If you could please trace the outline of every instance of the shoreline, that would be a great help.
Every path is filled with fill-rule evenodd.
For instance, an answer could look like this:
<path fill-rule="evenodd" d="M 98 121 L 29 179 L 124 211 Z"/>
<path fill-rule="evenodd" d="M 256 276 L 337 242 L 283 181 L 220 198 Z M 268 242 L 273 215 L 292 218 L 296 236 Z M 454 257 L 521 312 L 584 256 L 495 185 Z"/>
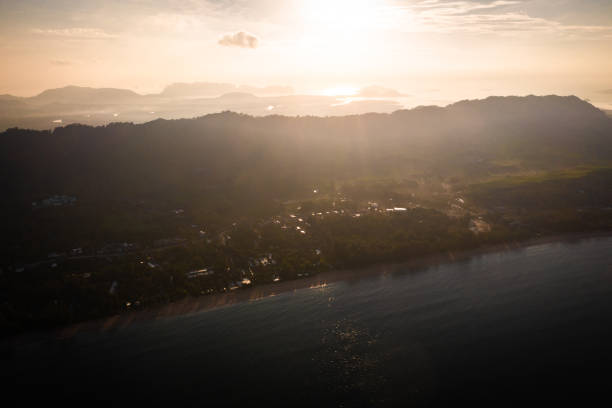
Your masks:
<path fill-rule="evenodd" d="M 56 339 L 68 339 L 82 332 L 98 332 L 102 333 L 122 329 L 134 324 L 193 314 L 228 306 L 260 300 L 299 290 L 321 288 L 333 283 L 355 281 L 395 271 L 401 268 L 408 274 L 440 265 L 468 260 L 475 257 L 497 252 L 505 252 L 518 250 L 533 246 L 563 242 L 612 237 L 612 231 L 600 231 L 589 233 L 577 233 L 559 234 L 526 239 L 526 240 L 487 245 L 471 249 L 427 255 L 406 261 L 390 263 L 378 263 L 358 268 L 332 270 L 305 278 L 275 283 L 268 283 L 232 292 L 215 294 L 197 297 L 187 297 L 178 301 L 141 310 L 127 312 L 103 318 L 51 329 L 27 332 L 6 337 L 0 340 L 2 343 L 15 341 L 26 337 L 51 336 Z"/>

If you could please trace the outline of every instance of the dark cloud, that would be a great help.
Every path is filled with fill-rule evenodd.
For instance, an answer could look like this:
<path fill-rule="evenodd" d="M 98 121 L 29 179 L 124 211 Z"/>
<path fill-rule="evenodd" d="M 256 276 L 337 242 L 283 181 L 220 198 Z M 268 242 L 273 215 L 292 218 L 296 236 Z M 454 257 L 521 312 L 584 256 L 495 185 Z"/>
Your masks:
<path fill-rule="evenodd" d="M 236 33 L 224 35 L 218 42 L 219 45 L 232 47 L 231 46 L 246 48 L 250 48 L 253 49 L 258 47 L 259 41 L 257 37 L 252 34 L 245 32 L 241 31 Z"/>

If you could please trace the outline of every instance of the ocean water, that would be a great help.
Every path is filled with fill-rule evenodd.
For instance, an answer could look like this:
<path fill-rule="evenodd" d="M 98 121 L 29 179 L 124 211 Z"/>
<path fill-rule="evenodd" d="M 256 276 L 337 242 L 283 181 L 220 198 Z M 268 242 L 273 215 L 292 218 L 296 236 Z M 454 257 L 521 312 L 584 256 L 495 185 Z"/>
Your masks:
<path fill-rule="evenodd" d="M 23 336 L 2 342 L 2 383 L 7 386 L 4 397 L 22 402 L 42 398 L 48 403 L 57 399 L 65 405 L 98 403 L 115 406 L 169 405 L 174 406 L 326 406 L 349 407 L 402 406 L 548 406 L 567 401 L 587 406 L 599 400 L 608 407 L 612 394 L 612 237 L 537 245 L 519 249 L 475 256 L 469 259 L 415 270 L 402 266 L 380 266 L 376 272 L 356 279 L 282 293 L 271 297 L 185 315 L 147 321 L 107 331 L 82 331 L 65 339 L 49 334 Z"/>

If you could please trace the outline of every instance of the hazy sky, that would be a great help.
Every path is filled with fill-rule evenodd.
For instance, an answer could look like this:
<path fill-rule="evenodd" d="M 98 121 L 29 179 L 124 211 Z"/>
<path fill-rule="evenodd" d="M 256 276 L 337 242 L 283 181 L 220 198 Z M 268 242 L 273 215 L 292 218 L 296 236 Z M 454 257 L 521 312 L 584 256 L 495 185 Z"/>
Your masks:
<path fill-rule="evenodd" d="M 290 85 L 300 92 L 350 88 L 376 84 L 394 88 L 406 93 L 438 93 L 441 99 L 482 96 L 487 94 L 572 93 L 612 105 L 612 0 L 324 0 L 109 0 L 0 1 L 0 93 L 33 95 L 44 89 L 72 84 L 85 86 L 130 88 L 139 92 L 155 92 L 172 82 L 210 81 L 257 85 Z"/>

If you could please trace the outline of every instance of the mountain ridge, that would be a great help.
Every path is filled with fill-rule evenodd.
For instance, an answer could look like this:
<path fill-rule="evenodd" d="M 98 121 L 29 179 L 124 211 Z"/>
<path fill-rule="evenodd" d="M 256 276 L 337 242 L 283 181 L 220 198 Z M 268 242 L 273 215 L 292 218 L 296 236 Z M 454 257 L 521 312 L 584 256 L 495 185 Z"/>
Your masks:
<path fill-rule="evenodd" d="M 46 90 L 35 96 L 26 98 L 7 95 L 0 95 L 0 130 L 16 127 L 38 129 L 52 129 L 59 124 L 82 123 L 90 125 L 101 125 L 118 121 L 144 123 L 156 118 L 174 119 L 198 117 L 207 114 L 229 110 L 257 116 L 266 116 L 272 114 L 291 116 L 342 116 L 363 114 L 372 112 L 389 113 L 406 110 L 405 104 L 408 97 L 393 90 L 376 86 L 363 88 L 368 94 L 368 89 L 377 91 L 370 97 L 344 97 L 324 95 L 306 95 L 294 94 L 275 96 L 258 94 L 257 90 L 265 89 L 246 86 L 229 86 L 229 92 L 221 93 L 225 84 L 220 84 L 214 96 L 199 96 L 195 94 L 168 96 L 162 94 L 139 94 L 134 91 L 116 88 L 96 88 L 71 86 Z M 498 114 L 494 108 L 504 110 L 504 104 L 514 108 L 510 101 L 519 101 L 527 107 L 530 96 L 521 96 L 516 99 L 495 99 L 503 97 L 490 97 L 485 99 L 490 107 L 490 114 Z M 457 111 L 471 111 L 477 102 L 466 100 L 444 106 Z M 566 99 L 567 113 L 572 113 L 572 105 Z M 575 98 L 574 103 L 578 103 L 579 99 Z M 206 89 L 210 84 L 204 83 Z M 189 88 L 191 84 L 183 84 Z M 417 107 L 425 112 L 425 108 Z"/>
<path fill-rule="evenodd" d="M 491 96 L 481 99 L 472 99 L 459 101 L 445 106 L 430 105 L 396 110 L 390 113 L 374 112 L 359 114 L 325 116 L 309 115 L 300 115 L 296 116 L 275 114 L 263 115 L 254 115 L 228 110 L 187 118 L 168 119 L 160 118 L 138 124 L 145 125 L 152 123 L 196 120 L 200 121 L 212 118 L 225 117 L 258 119 L 275 118 L 298 119 L 302 118 L 321 119 L 332 119 L 342 120 L 353 117 L 402 117 L 418 115 L 427 116 L 441 114 L 455 114 L 476 113 L 482 116 L 509 112 L 513 115 L 522 114 L 520 115 L 530 114 L 532 109 L 545 107 L 554 113 L 568 113 L 587 115 L 599 120 L 608 120 L 609 118 L 605 111 L 574 95 L 563 96 L 555 95 L 547 95 L 541 96 L 529 95 L 527 96 Z M 239 92 L 235 92 L 222 95 L 215 99 L 258 99 L 257 95 Z M 75 123 L 64 126 L 59 126 L 54 129 L 59 129 L 74 126 L 83 126 L 95 128 L 110 126 L 117 124 L 134 123 L 129 121 L 116 121 L 105 125 L 93 126 L 85 124 Z M 27 128 L 14 127 L 21 129 L 29 129 Z"/>

